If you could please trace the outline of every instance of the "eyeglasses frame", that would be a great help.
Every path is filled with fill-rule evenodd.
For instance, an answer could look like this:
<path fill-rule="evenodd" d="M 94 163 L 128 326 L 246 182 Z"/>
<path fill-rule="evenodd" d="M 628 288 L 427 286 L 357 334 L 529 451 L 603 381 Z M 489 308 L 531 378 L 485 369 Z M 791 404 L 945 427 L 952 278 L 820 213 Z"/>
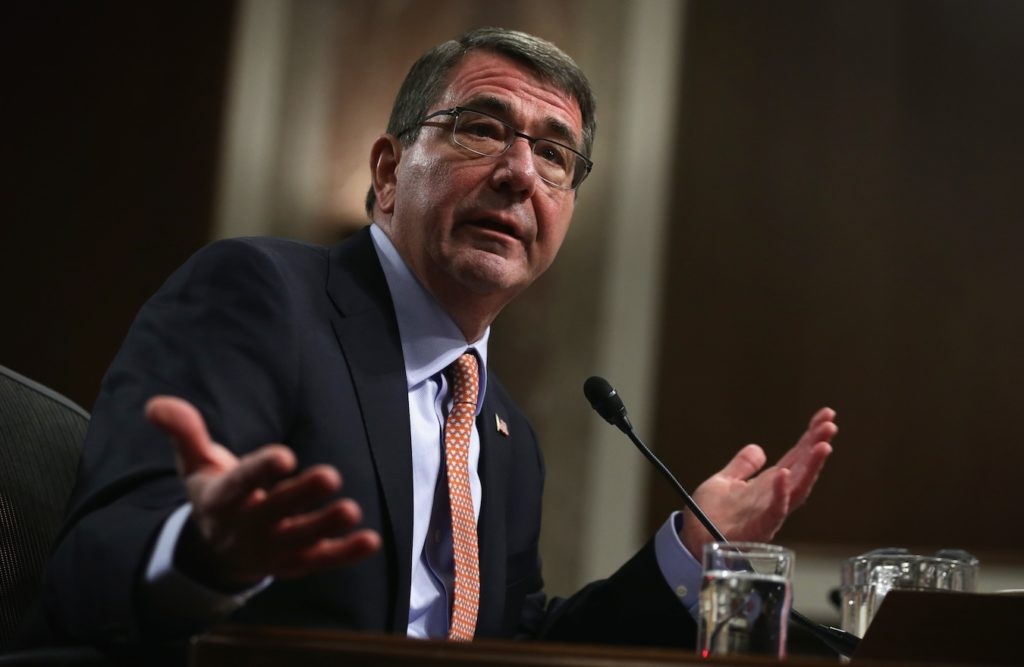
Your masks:
<path fill-rule="evenodd" d="M 459 143 L 455 139 L 455 126 L 461 113 L 470 112 L 485 116 L 494 120 L 510 129 L 514 138 L 522 138 L 526 140 L 532 150 L 538 141 L 544 141 L 568 150 L 582 160 L 586 168 L 576 184 L 568 187 L 556 184 L 538 174 L 539 178 L 553 187 L 566 191 L 576 191 L 592 170 L 594 163 L 578 150 L 556 140 L 540 137 L 534 137 L 518 130 L 508 122 L 490 113 L 463 106 L 456 106 L 451 108 L 436 111 L 429 114 L 413 125 L 398 132 L 395 136 L 400 137 L 427 124 L 431 119 L 441 116 L 450 116 L 454 118 L 452 125 L 449 129 L 452 142 L 461 147 L 483 157 L 498 157 L 508 151 L 514 143 L 514 139 L 500 152 L 492 155 L 486 154 Z"/>

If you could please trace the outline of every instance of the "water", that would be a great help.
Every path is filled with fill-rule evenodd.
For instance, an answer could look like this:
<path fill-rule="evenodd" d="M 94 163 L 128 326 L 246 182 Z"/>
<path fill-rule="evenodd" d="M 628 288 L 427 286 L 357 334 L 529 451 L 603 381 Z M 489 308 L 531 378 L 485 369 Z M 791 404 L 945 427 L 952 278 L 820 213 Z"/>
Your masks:
<path fill-rule="evenodd" d="M 709 571 L 704 574 L 700 596 L 700 610 L 698 628 L 698 649 L 702 655 L 759 654 L 783 658 L 786 653 L 786 633 L 791 600 L 791 588 L 784 577 L 745 572 Z"/>

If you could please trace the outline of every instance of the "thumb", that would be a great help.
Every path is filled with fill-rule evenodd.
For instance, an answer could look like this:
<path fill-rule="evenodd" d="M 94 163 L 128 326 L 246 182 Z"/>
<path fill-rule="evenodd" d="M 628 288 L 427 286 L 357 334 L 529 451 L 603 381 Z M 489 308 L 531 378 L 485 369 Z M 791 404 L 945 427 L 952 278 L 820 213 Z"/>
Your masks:
<path fill-rule="evenodd" d="M 720 471 L 718 475 L 731 479 L 746 480 L 752 477 L 765 465 L 767 458 L 762 448 L 755 444 L 749 444 L 741 449 L 725 467 Z"/>
<path fill-rule="evenodd" d="M 145 407 L 145 416 L 149 421 L 163 430 L 171 437 L 176 447 L 179 471 L 184 477 L 205 468 L 224 470 L 234 466 L 236 458 L 211 440 L 203 418 L 197 409 L 189 402 L 173 396 L 156 396 L 149 400 Z"/>

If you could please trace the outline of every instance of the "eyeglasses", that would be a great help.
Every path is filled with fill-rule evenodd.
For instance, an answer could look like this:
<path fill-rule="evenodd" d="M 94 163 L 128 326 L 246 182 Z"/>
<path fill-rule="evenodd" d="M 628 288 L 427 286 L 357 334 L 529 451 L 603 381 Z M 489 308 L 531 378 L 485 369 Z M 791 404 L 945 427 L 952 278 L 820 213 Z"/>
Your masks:
<path fill-rule="evenodd" d="M 399 132 L 400 136 L 427 123 L 430 119 L 441 116 L 452 116 L 451 139 L 454 144 L 478 155 L 494 157 L 504 154 L 518 137 L 525 138 L 531 147 L 538 176 L 553 187 L 564 190 L 576 190 L 591 170 L 594 163 L 575 149 L 553 140 L 532 137 L 522 132 L 495 116 L 463 107 L 456 107 L 430 113 L 414 126 Z"/>

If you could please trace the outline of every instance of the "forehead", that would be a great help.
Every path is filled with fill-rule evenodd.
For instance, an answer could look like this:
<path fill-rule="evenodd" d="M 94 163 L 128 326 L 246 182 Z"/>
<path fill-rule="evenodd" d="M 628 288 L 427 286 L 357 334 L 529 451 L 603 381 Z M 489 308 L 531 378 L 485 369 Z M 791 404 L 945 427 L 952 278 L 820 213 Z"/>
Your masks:
<path fill-rule="evenodd" d="M 579 140 L 582 135 L 582 115 L 576 99 L 553 84 L 543 81 L 525 66 L 504 56 L 484 51 L 473 51 L 449 72 L 447 88 L 441 99 L 441 106 L 474 106 L 473 102 L 486 106 L 480 110 L 499 111 L 508 115 L 510 120 L 527 132 L 538 132 L 542 129 L 555 130 L 564 135 L 567 130 L 573 139 Z"/>

